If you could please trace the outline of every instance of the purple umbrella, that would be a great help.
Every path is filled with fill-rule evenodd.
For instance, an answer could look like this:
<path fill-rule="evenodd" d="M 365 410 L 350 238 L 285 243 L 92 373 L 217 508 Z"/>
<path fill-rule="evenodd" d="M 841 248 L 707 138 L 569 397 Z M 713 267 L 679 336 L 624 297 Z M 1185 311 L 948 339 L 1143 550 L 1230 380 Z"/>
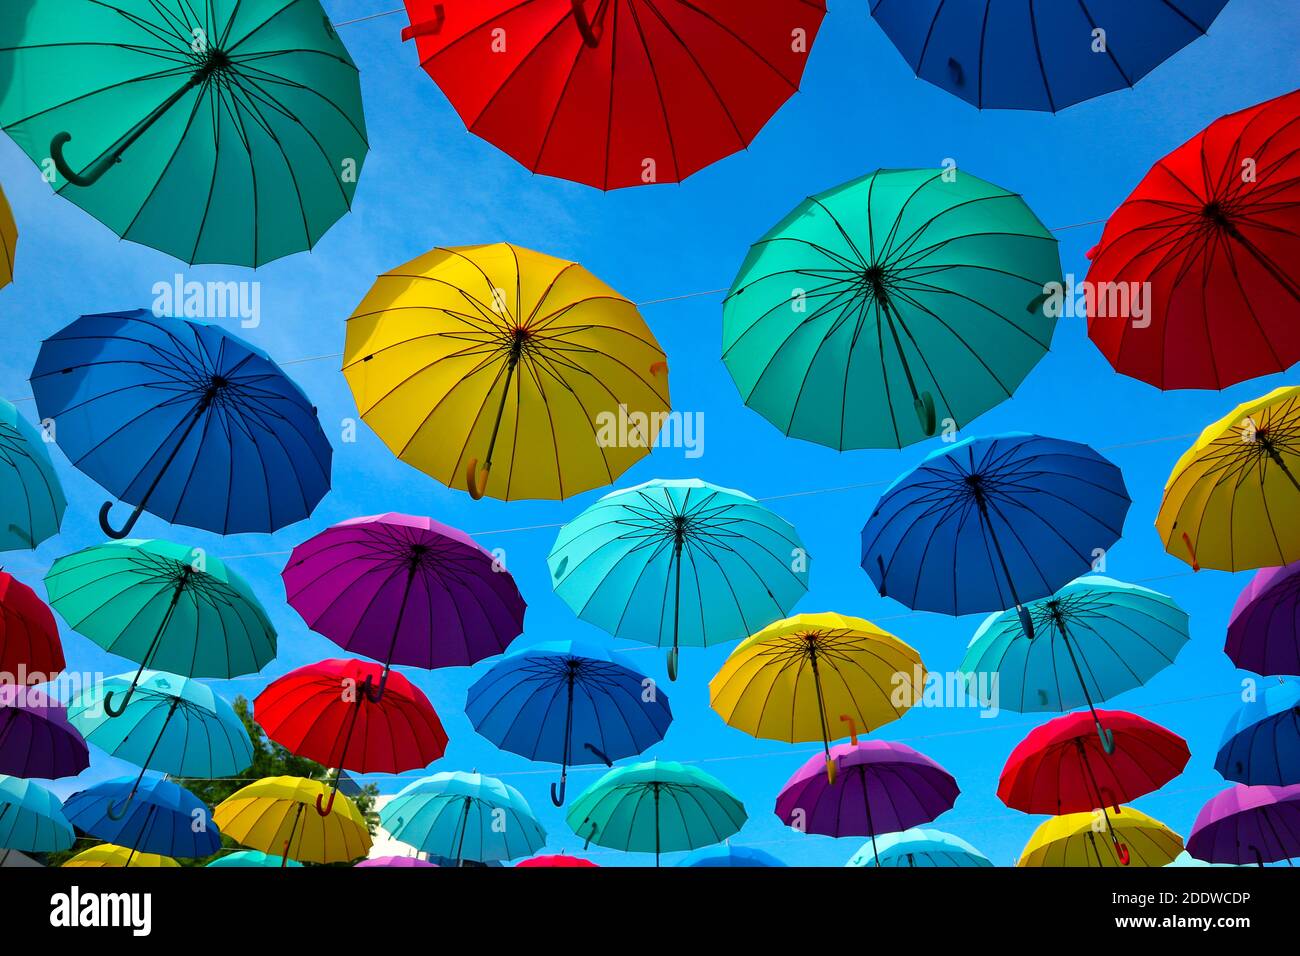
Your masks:
<path fill-rule="evenodd" d="M 1264 675 L 1300 675 L 1300 560 L 1283 567 L 1261 569 L 1238 597 L 1229 622 L 1225 651 L 1238 667 Z"/>
<path fill-rule="evenodd" d="M 789 780 L 778 796 L 775 813 L 788 825 L 805 832 L 833 836 L 870 835 L 874 851 L 876 835 L 904 830 L 931 822 L 952 807 L 960 791 L 954 778 L 936 762 L 904 744 L 875 740 L 836 745 L 829 752 L 837 767 L 836 783 L 828 783 L 825 758 L 819 754 L 811 758 Z"/>
<path fill-rule="evenodd" d="M 68 723 L 65 707 L 52 699 L 42 689 L 9 684 L 0 684 L 0 773 L 21 778 L 52 779 L 77 775 L 89 766 L 88 746 L 80 733 Z"/>
<path fill-rule="evenodd" d="M 282 574 L 288 600 L 311 628 L 350 652 L 383 662 L 386 669 L 372 700 L 381 698 L 389 667 L 396 664 L 428 668 L 467 665 L 500 653 L 522 632 L 526 605 L 513 579 L 497 559 L 461 531 L 423 517 L 389 514 L 348 520 L 330 527 L 295 548 Z"/>
<path fill-rule="evenodd" d="M 388 868 L 423 868 L 428 867 L 437 868 L 437 864 L 412 857 L 402 856 L 384 856 L 364 860 L 356 864 L 355 868 L 383 867 Z"/>
<path fill-rule="evenodd" d="M 1185 846 L 1190 855 L 1205 862 L 1244 865 L 1256 862 L 1259 866 L 1300 856 L 1300 784 L 1283 787 L 1264 785 L 1249 786 L 1239 784 L 1214 797 L 1201 809 Z"/>

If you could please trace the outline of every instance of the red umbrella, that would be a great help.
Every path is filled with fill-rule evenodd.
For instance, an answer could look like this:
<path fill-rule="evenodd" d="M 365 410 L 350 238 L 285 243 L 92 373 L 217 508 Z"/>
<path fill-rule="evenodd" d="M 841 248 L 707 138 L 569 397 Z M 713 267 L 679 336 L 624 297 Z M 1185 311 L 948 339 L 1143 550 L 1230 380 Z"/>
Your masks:
<path fill-rule="evenodd" d="M 376 702 L 370 690 L 379 683 L 384 667 L 376 663 L 335 659 L 304 666 L 272 682 L 254 701 L 254 716 L 270 738 L 295 754 L 333 768 L 364 773 L 397 773 L 422 768 L 444 755 L 449 738 L 426 695 L 400 674 L 389 672 L 386 693 Z M 332 809 L 340 778 L 337 772 L 327 807 L 317 798 L 317 812 L 326 817 Z"/>
<path fill-rule="evenodd" d="M 66 665 L 54 617 L 47 605 L 30 588 L 7 573 L 0 571 L 0 679 L 8 683 L 37 684 L 51 680 L 61 672 Z"/>
<path fill-rule="evenodd" d="M 1118 371 L 1162 388 L 1223 388 L 1248 379 L 1285 370 L 1300 359 L 1300 273 L 1300 90 L 1221 118 L 1156 164 L 1108 221 L 1100 243 L 1092 251 L 1087 279 L 1089 336 Z M 1134 292 L 1140 294 L 1142 309 L 1132 308 Z"/>
<path fill-rule="evenodd" d="M 598 864 L 582 858 L 561 854 L 557 855 L 543 855 L 524 860 L 517 864 L 515 868 L 597 868 Z"/>
<path fill-rule="evenodd" d="M 826 10 L 822 0 L 405 0 L 411 24 L 402 37 L 416 40 L 421 64 L 446 95 L 468 128 L 534 171 L 605 189 L 679 180 L 746 147 L 799 85 L 807 58 Z"/>
<path fill-rule="evenodd" d="M 1108 805 L 1121 814 L 1120 806 L 1158 789 L 1182 772 L 1191 756 L 1186 742 L 1174 733 L 1135 714 L 1119 711 L 1097 710 L 1095 719 L 1113 735 L 1114 753 L 1106 753 L 1090 712 L 1071 713 L 1054 719 L 1030 732 L 1013 750 L 1006 763 L 999 782 L 998 795 L 1005 805 L 1028 813 L 1057 815 L 1102 809 L 1109 821 Z M 1127 861 L 1127 849 L 1115 840 L 1122 863 Z"/>

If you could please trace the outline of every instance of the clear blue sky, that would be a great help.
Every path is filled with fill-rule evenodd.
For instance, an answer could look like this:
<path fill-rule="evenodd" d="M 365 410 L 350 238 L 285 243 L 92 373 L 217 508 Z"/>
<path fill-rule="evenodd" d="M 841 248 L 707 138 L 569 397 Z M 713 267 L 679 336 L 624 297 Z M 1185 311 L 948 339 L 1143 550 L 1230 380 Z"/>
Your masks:
<path fill-rule="evenodd" d="M 805 196 L 880 167 L 936 166 L 951 156 L 965 170 L 1021 193 L 1049 227 L 1105 218 L 1156 160 L 1221 115 L 1296 87 L 1300 16 L 1293 0 L 1232 0 L 1211 31 L 1137 86 L 1058 114 L 981 113 L 914 78 L 868 16 L 866 0 L 833 0 L 802 89 L 748 150 L 676 185 L 609 193 L 533 176 L 467 132 L 399 36 L 404 16 L 384 17 L 340 29 L 361 70 L 371 146 L 354 209 L 314 250 L 257 271 L 193 268 L 189 279 L 258 279 L 262 284 L 263 325 L 244 334 L 281 361 L 328 356 L 286 366 L 316 403 L 335 448 L 334 487 L 311 520 L 272 535 L 223 539 L 144 517 L 136 533 L 192 543 L 229 558 L 251 582 L 280 630 L 280 655 L 263 676 L 218 685 L 223 693 L 254 695 L 271 676 L 340 652 L 287 608 L 278 571 L 292 545 L 339 519 L 391 510 L 430 515 L 502 548 L 529 604 L 525 641 L 602 637 L 551 594 L 545 560 L 555 529 L 600 495 L 597 491 L 563 503 L 471 501 L 395 460 L 362 425 L 355 445 L 340 442 L 341 422 L 356 412 L 339 368 L 345 321 L 376 275 L 433 247 L 505 240 L 581 262 L 625 294 L 640 302 L 728 287 L 749 245 Z M 1247 576 L 1191 571 L 1164 553 L 1152 524 L 1168 471 L 1196 432 L 1239 402 L 1298 379 L 1294 373 L 1248 383 L 1224 392 L 1166 393 L 1115 375 L 1087 340 L 1082 319 L 1062 319 L 1051 351 L 1012 400 L 978 420 L 966 435 L 1020 429 L 1088 442 L 1122 466 L 1134 501 L 1123 539 L 1110 555 L 1108 574 L 1169 592 L 1191 613 L 1193 638 L 1173 668 L 1110 703 L 1164 724 L 1188 739 L 1194 756 L 1186 774 L 1136 805 L 1185 835 L 1201 804 L 1223 786 L 1211 764 L 1242 677 L 1221 652 L 1227 615 Z M 720 360 L 720 295 L 645 306 L 644 315 L 670 357 L 674 406 L 705 414 L 705 455 L 688 461 L 680 450 L 662 449 L 627 473 L 620 484 L 691 475 L 760 496 L 791 495 L 771 505 L 797 526 L 814 558 L 812 587 L 798 611 L 833 610 L 872 618 L 918 648 L 931 670 L 953 670 L 980 619 L 917 614 L 878 596 L 858 564 L 858 532 L 879 493 L 879 485 L 822 493 L 806 492 L 888 481 L 931 450 L 835 452 L 789 439 L 742 405 Z M 83 313 L 150 307 L 152 286 L 181 270 L 176 261 L 118 238 L 50 191 L 28 159 L 8 139 L 0 143 L 0 179 L 22 229 L 16 283 L 0 293 L 6 347 L 0 355 L 0 395 L 21 400 L 40 341 Z M 777 790 L 815 747 L 756 741 L 725 726 L 708 707 L 706 686 L 728 649 L 683 653 L 684 678 L 669 689 L 677 723 L 650 755 L 698 763 L 741 795 L 751 819 L 735 842 L 758 845 L 792 863 L 841 865 L 862 841 L 801 836 L 784 828 L 771 812 Z M 1005 808 L 993 793 L 1005 756 L 1041 716 L 917 708 L 878 735 L 919 747 L 954 773 L 964 793 L 937 825 L 965 837 L 1001 864 L 1011 863 L 1040 820 Z M 496 773 L 523 791 L 551 835 L 551 849 L 580 849 L 546 794 L 555 769 L 499 752 L 475 734 L 463 714 L 465 690 L 488 665 L 470 669 L 407 673 L 430 695 L 452 738 L 447 756 L 434 767 Z M 62 533 L 35 552 L 4 555 L 6 568 L 43 593 L 40 578 L 54 557 L 100 541 L 95 514 L 104 494 L 53 452 L 71 502 Z M 134 667 L 65 629 L 70 667 L 112 674 Z M 1064 270 L 1082 276 L 1100 225 L 1061 231 Z M 395 0 L 326 0 L 336 22 L 390 9 Z M 633 661 L 663 680 L 663 652 L 631 646 Z M 130 771 L 96 753 L 88 778 Z M 592 847 L 591 858 L 612 865 L 630 858 Z M 581 771 L 571 779 L 571 796 L 596 777 Z M 385 793 L 404 781 L 375 777 Z"/>

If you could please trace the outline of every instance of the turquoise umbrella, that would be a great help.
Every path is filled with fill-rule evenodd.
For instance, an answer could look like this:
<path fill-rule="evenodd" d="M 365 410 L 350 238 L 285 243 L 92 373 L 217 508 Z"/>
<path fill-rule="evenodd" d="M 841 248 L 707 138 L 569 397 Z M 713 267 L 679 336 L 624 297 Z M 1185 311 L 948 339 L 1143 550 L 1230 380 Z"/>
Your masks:
<path fill-rule="evenodd" d="M 32 549 L 58 532 L 66 506 L 66 500 L 41 433 L 24 418 L 10 402 L 0 399 L 0 551 Z"/>
<path fill-rule="evenodd" d="M 847 867 L 993 867 L 992 862 L 967 842 L 959 837 L 937 829 L 916 827 L 904 831 L 879 835 L 870 843 L 865 844 L 847 863 Z"/>
<path fill-rule="evenodd" d="M 205 867 L 228 868 L 301 868 L 303 863 L 291 859 L 286 861 L 282 857 L 255 850 L 240 850 L 220 857 L 208 863 Z"/>
<path fill-rule="evenodd" d="M 0 857 L 1 864 L 10 851 L 39 852 L 56 852 L 71 848 L 76 840 L 74 830 L 64 814 L 60 801 L 51 792 L 30 781 L 6 775 L 0 775 L 0 848 L 5 852 Z"/>
<path fill-rule="evenodd" d="M 881 170 L 807 199 L 752 247 L 723 305 L 723 359 L 746 403 L 786 434 L 838 449 L 903 447 L 933 435 L 941 421 L 961 427 L 1009 396 L 1049 348 L 1056 320 L 1047 310 L 1049 287 L 1063 282 L 1056 240 L 1018 195 L 956 169 Z"/>
<path fill-rule="evenodd" d="M 703 646 L 740 640 L 785 615 L 808 589 L 809 557 L 794 527 L 746 494 L 694 479 L 653 481 L 606 495 L 562 528 L 548 559 L 554 590 L 579 617 L 619 638 L 669 647 L 669 676 L 675 680 L 679 646 Z"/>
<path fill-rule="evenodd" d="M 720 843 L 739 831 L 748 818 L 742 802 L 719 781 L 696 768 L 669 761 L 653 760 L 610 770 L 578 797 L 567 816 L 568 825 L 587 842 L 629 852 L 654 853 L 657 867 L 662 853 L 689 850 Z"/>

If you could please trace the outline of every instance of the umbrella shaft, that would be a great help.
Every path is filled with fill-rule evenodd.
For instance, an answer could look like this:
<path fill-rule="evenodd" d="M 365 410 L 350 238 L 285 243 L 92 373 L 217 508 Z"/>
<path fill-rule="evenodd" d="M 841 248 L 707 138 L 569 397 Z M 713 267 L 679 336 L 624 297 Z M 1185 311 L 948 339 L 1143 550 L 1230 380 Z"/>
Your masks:
<path fill-rule="evenodd" d="M 681 573 L 683 541 L 679 535 L 674 548 L 675 575 L 674 619 L 673 630 L 673 648 L 677 649 L 679 645 L 679 629 L 681 585 Z"/>
<path fill-rule="evenodd" d="M 491 468 L 496 442 L 498 438 L 511 383 L 520 357 L 513 350 L 508 362 L 504 384 L 493 427 L 485 460 L 485 467 Z"/>
<path fill-rule="evenodd" d="M 892 304 L 886 300 L 880 303 L 880 307 L 884 314 L 912 397 L 914 402 L 920 398 L 911 369 L 904 351 L 902 341 L 894 320 L 894 313 Z"/>
<path fill-rule="evenodd" d="M 391 668 L 409 597 L 418 567 L 417 559 L 411 559 L 401 601 L 399 605 L 398 615 L 394 627 L 389 649 L 385 662 L 385 674 L 383 680 L 386 681 L 387 675 L 387 670 Z"/>
<path fill-rule="evenodd" d="M 1013 602 L 1018 608 L 1021 604 L 1014 581 L 989 514 L 987 502 L 983 490 L 977 489 L 975 493 L 980 515 L 985 528 L 993 545 L 1002 571 L 1010 591 Z"/>
<path fill-rule="evenodd" d="M 1065 646 L 1072 665 L 1080 684 L 1081 690 L 1094 721 L 1100 726 L 1100 720 L 1097 714 L 1094 703 L 1089 691 L 1080 665 L 1076 655 L 1062 615 L 1058 612 L 1053 616 L 1062 636 L 1062 642 Z"/>

